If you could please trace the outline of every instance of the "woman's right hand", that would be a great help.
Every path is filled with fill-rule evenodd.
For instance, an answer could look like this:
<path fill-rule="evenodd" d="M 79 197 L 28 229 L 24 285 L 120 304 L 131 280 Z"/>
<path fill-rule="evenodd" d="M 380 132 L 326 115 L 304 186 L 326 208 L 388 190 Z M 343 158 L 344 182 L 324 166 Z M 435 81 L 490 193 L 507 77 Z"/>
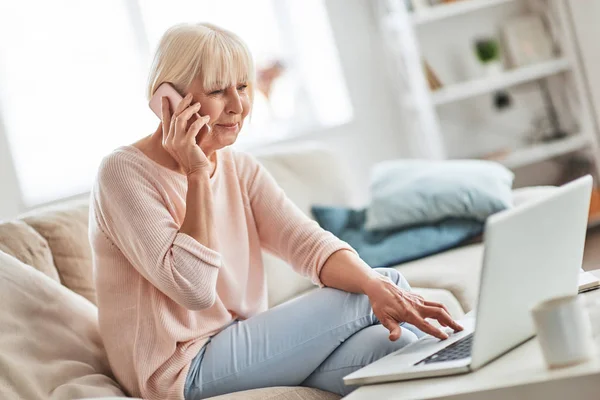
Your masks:
<path fill-rule="evenodd" d="M 188 123 L 192 116 L 196 115 L 200 109 L 200 103 L 191 104 L 193 96 L 189 93 L 179 104 L 175 110 L 173 116 L 171 116 L 168 99 L 164 96 L 161 100 L 162 112 L 162 143 L 163 147 L 178 163 L 182 168 L 187 176 L 202 171 L 208 171 L 210 167 L 210 163 L 207 157 L 197 143 L 196 138 L 203 126 L 207 124 L 209 120 L 209 116 L 199 117 L 188 127 Z"/>
<path fill-rule="evenodd" d="M 443 340 L 448 338 L 448 334 L 430 323 L 426 318 L 436 319 L 444 327 L 451 327 L 456 333 L 464 328 L 452 319 L 447 308 L 443 304 L 426 300 L 422 297 L 410 291 L 400 288 L 385 276 L 379 275 L 373 280 L 369 281 L 363 291 L 369 298 L 373 312 L 383 326 L 390 331 L 389 340 L 396 341 L 401 335 L 400 323 L 408 322 L 426 333 Z"/>

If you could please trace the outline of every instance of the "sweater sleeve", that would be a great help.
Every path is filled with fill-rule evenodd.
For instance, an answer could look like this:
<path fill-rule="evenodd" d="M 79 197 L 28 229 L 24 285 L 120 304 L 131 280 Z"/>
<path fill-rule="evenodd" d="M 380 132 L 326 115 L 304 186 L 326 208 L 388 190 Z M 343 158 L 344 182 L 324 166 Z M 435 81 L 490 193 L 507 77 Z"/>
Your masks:
<path fill-rule="evenodd" d="M 339 250 L 346 249 L 356 253 L 352 247 L 329 232 L 321 228 L 318 223 L 308 217 L 289 199 L 270 174 L 254 157 L 248 154 L 238 153 L 237 157 L 241 163 L 241 170 L 247 180 L 247 187 L 249 200 L 257 227 L 260 241 L 263 248 L 289 263 L 295 271 L 304 276 L 309 277 L 316 285 L 324 286 L 319 277 L 322 268 L 330 255 Z"/>
<path fill-rule="evenodd" d="M 212 306 L 216 298 L 216 282 L 222 261 L 219 253 L 198 243 L 195 239 L 179 231 L 179 226 L 169 211 L 162 196 L 156 187 L 151 172 L 145 170 L 133 161 L 125 158 L 117 158 L 111 155 L 104 160 L 100 167 L 92 195 L 92 212 L 98 228 L 120 251 L 139 272 L 146 279 L 167 296 L 185 308 L 192 310 L 199 310 Z"/>

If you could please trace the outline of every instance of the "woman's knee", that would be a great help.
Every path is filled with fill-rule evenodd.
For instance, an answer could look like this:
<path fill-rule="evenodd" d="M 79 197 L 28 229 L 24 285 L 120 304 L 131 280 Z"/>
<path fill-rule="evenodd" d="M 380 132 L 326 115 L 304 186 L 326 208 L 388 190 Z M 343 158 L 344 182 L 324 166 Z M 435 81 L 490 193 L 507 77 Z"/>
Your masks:
<path fill-rule="evenodd" d="M 358 332 L 348 339 L 341 349 L 345 352 L 350 352 L 352 361 L 348 363 L 356 366 L 365 366 L 418 340 L 417 334 L 401 325 L 401 336 L 395 341 L 389 340 L 389 331 L 382 325 L 373 325 Z"/>
<path fill-rule="evenodd" d="M 398 286 L 406 290 L 412 290 L 408 282 L 400 272 L 393 268 L 374 268 L 374 270 L 383 275 L 388 277 Z"/>
<path fill-rule="evenodd" d="M 373 325 L 358 332 L 343 343 L 311 374 L 309 378 L 304 381 L 303 385 L 333 392 L 345 396 L 355 389 L 355 386 L 346 386 L 343 382 L 343 377 L 387 355 L 392 353 L 417 340 L 417 336 L 412 332 L 402 327 L 402 332 L 400 338 L 393 342 L 389 340 L 389 331 L 381 325 Z"/>

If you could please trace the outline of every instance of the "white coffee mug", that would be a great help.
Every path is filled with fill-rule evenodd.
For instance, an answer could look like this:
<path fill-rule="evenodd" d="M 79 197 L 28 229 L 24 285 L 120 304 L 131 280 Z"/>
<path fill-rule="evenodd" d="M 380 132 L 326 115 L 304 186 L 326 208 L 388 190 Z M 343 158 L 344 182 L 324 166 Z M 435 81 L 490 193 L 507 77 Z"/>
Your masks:
<path fill-rule="evenodd" d="M 551 299 L 540 303 L 531 310 L 539 342 L 547 365 L 551 368 L 577 364 L 591 359 L 595 353 L 595 348 L 590 319 L 585 308 L 585 302 L 582 296 L 573 295 Z"/>

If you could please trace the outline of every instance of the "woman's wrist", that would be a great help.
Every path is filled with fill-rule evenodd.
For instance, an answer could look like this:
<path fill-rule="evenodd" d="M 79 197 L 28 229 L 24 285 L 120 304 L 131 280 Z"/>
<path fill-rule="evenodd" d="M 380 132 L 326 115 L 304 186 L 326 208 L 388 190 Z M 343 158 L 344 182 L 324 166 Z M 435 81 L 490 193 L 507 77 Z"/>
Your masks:
<path fill-rule="evenodd" d="M 210 178 L 209 168 L 203 168 L 201 169 L 197 169 L 186 174 L 188 181 L 204 181 Z"/>
<path fill-rule="evenodd" d="M 388 281 L 390 281 L 390 279 L 383 275 L 373 271 L 373 273 L 369 275 L 369 277 L 365 280 L 361 286 L 362 292 L 369 297 L 372 295 L 370 294 L 380 291 L 383 285 Z"/>

